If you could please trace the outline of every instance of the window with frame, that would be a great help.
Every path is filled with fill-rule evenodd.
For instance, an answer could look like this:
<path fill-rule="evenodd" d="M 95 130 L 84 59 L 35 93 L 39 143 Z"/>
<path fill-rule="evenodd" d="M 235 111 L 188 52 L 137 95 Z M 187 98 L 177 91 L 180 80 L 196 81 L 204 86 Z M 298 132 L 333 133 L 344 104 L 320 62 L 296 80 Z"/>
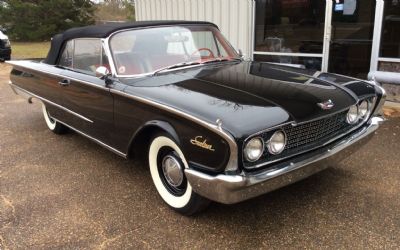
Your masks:
<path fill-rule="evenodd" d="M 256 0 L 255 26 L 255 51 L 260 52 L 287 53 L 317 53 L 321 54 L 323 51 L 323 43 L 325 18 L 326 0 Z"/>
<path fill-rule="evenodd" d="M 391 58 L 400 58 L 400 0 L 389 0 L 385 2 L 383 17 L 383 22 L 381 44 L 380 57 Z"/>
<path fill-rule="evenodd" d="M 86 38 L 79 38 L 67 42 L 61 55 L 58 65 L 67 68 L 83 73 L 96 76 L 96 69 L 101 66 L 103 66 L 110 69 L 109 63 L 100 39 Z"/>

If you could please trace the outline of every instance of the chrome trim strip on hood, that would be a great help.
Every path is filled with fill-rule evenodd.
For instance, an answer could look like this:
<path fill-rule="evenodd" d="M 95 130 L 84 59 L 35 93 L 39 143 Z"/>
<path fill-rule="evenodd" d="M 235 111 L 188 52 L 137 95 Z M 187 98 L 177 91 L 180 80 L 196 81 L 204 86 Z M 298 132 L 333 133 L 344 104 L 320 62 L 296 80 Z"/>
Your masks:
<path fill-rule="evenodd" d="M 314 75 L 314 76 L 309 75 L 298 72 L 293 72 L 291 71 L 278 68 L 273 68 L 273 69 L 288 73 L 301 75 L 312 79 L 321 81 L 332 85 L 342 90 L 352 97 L 354 100 L 358 101 L 358 96 L 350 90 L 345 87 L 344 87 L 341 85 L 333 82 L 318 78 L 319 75 L 325 72 L 317 71 Z M 316 76 L 317 74 L 318 72 L 318 76 Z"/>

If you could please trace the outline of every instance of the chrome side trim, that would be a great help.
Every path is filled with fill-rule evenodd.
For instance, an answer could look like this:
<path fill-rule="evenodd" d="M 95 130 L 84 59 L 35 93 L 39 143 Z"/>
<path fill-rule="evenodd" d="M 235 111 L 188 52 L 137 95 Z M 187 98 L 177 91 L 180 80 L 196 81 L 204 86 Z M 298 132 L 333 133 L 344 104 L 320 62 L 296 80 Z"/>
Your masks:
<path fill-rule="evenodd" d="M 29 99 L 34 98 L 36 98 L 41 101 L 48 103 L 66 111 L 80 118 L 90 122 L 92 123 L 94 122 L 74 112 L 69 110 L 64 107 L 54 103 L 44 98 L 38 96 L 15 85 L 10 81 L 9 80 L 9 84 L 11 88 L 14 92 L 15 94 L 20 95 L 21 94 Z M 52 117 L 52 119 L 53 119 L 71 129 L 91 140 L 98 144 L 122 157 L 127 158 L 127 154 L 124 153 L 116 149 L 97 139 L 87 134 L 60 120 Z"/>
<path fill-rule="evenodd" d="M 73 130 L 83 136 L 89 139 L 103 147 L 120 156 L 126 159 L 128 155 L 116 149 L 101 141 L 71 126 L 64 122 L 59 120 L 52 117 L 52 119 L 53 119 L 67 127 Z"/>
<path fill-rule="evenodd" d="M 230 156 L 227 164 L 225 170 L 227 172 L 232 172 L 238 170 L 238 148 L 235 140 L 232 135 L 225 131 L 216 124 L 215 125 L 200 119 L 194 116 L 169 106 L 164 105 L 160 103 L 147 99 L 138 96 L 134 96 L 118 90 L 110 89 L 111 93 L 115 94 L 147 104 L 164 110 L 172 113 L 187 119 L 207 128 L 214 132 L 226 140 L 228 143 L 230 151 Z"/>
<path fill-rule="evenodd" d="M 13 84 L 11 80 L 10 79 L 8 83 L 10 87 L 14 93 L 14 94 L 19 95 L 19 94 L 15 89 L 13 86 Z"/>
<path fill-rule="evenodd" d="M 99 86 L 92 83 L 87 82 L 57 74 L 51 72 L 41 71 L 42 72 L 57 76 L 64 77 L 72 80 L 77 81 L 109 91 L 112 93 L 124 96 L 128 98 L 136 100 L 162 109 L 186 118 L 203 126 L 210 129 L 216 133 L 224 138 L 228 143 L 230 150 L 230 157 L 226 166 L 225 171 L 230 172 L 236 171 L 238 168 L 238 150 L 236 142 L 234 138 L 227 132 L 220 128 L 216 125 L 209 123 L 198 118 L 168 106 L 140 97 L 127 94 L 124 92 L 117 90 Z M 76 113 L 60 105 L 54 103 L 48 100 L 38 96 L 15 85 L 11 83 L 11 88 L 16 87 L 36 98 L 43 101 L 60 108 L 87 121 L 94 123 L 87 118 Z M 30 69 L 17 63 L 10 63 L 10 64 L 21 67 L 25 68 Z"/>
<path fill-rule="evenodd" d="M 51 105 L 61 109 L 79 118 L 88 122 L 93 123 L 93 121 L 83 116 L 60 105 L 46 99 L 30 92 L 16 85 L 14 85 L 11 81 L 9 84 L 13 91 L 17 94 L 25 97 L 28 98 L 28 102 L 32 102 L 31 101 L 32 98 L 36 98 L 43 102 L 47 103 Z M 22 92 L 24 93 L 19 93 Z"/>
<path fill-rule="evenodd" d="M 361 130 L 324 149 L 297 157 L 289 161 L 277 165 L 264 171 L 255 173 L 244 172 L 236 175 L 229 175 L 221 174 L 214 176 L 192 169 L 185 169 L 186 176 L 194 191 L 205 197 L 215 201 L 227 204 L 231 204 L 246 200 L 277 189 L 303 179 L 328 167 L 334 162 L 339 162 L 349 155 L 357 151 L 365 142 L 373 136 L 375 131 L 383 121 L 383 118 L 377 117 L 373 117 Z"/>
<path fill-rule="evenodd" d="M 105 86 L 98 85 L 90 82 L 72 77 L 47 71 L 45 70 L 39 70 L 41 71 L 36 70 L 36 71 L 37 72 L 46 74 L 58 77 L 67 79 L 81 83 L 83 83 L 90 86 L 107 91 L 109 91 L 109 88 Z M 11 65 L 19 67 L 30 70 L 35 70 L 24 65 L 19 64 L 18 61 L 8 61 L 7 63 Z M 85 74 L 67 69 L 73 72 L 78 73 L 85 75 Z"/>

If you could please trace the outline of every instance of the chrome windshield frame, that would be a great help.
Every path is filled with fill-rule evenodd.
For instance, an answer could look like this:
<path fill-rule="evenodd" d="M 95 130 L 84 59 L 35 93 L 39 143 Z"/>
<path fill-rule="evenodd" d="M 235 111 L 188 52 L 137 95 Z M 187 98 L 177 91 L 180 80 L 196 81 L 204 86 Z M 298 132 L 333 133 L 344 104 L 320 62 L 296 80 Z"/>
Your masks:
<path fill-rule="evenodd" d="M 128 75 L 121 75 L 117 73 L 116 66 L 110 45 L 110 41 L 114 35 L 124 32 L 128 31 L 148 29 L 164 27 L 173 27 L 196 26 L 208 26 L 216 28 L 220 32 L 219 28 L 216 26 L 201 24 L 192 24 L 188 25 L 162 25 L 134 28 L 122 29 L 114 32 L 110 34 L 107 38 L 103 38 L 102 40 L 110 65 L 112 76 L 118 78 L 141 78 L 149 76 L 153 76 L 159 69 L 147 73 Z M 198 64 L 196 65 L 190 65 L 172 69 L 163 71 L 168 72 L 173 71 L 204 66 L 208 64 Z M 221 35 L 228 45 L 234 52 L 238 57 L 236 58 L 240 59 L 240 58 L 235 49 L 221 32 Z"/>

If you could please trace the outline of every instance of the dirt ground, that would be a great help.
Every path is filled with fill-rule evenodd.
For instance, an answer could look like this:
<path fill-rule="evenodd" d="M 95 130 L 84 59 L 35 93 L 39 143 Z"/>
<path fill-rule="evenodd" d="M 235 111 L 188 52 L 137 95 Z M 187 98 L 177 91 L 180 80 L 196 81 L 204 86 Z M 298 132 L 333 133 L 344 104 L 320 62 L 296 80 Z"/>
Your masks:
<path fill-rule="evenodd" d="M 345 161 L 307 179 L 276 191 L 236 205 L 212 204 L 208 210 L 194 217 L 183 217 L 166 207 L 156 193 L 146 166 L 119 157 L 74 132 L 59 137 L 48 130 L 42 117 L 39 104 L 28 105 L 24 99 L 15 95 L 8 86 L 8 68 L 0 63 L 0 249 L 69 249 L 84 248 L 103 249 L 140 248 L 187 249 L 252 249 L 256 248 L 293 249 L 303 248 L 324 249 L 352 248 L 400 249 L 400 118 L 390 118 L 376 133 L 375 137 L 357 153 Z"/>

